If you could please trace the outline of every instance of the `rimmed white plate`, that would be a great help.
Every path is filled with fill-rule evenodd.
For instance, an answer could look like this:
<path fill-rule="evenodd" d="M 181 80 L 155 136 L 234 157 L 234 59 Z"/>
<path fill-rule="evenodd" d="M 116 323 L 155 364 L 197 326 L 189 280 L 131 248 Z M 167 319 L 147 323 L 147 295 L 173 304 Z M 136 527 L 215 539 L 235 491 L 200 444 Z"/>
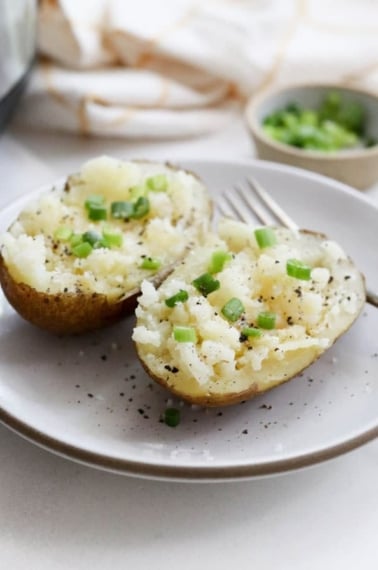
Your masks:
<path fill-rule="evenodd" d="M 206 410 L 184 404 L 153 383 L 139 365 L 130 338 L 134 318 L 106 330 L 75 338 L 58 338 L 23 322 L 2 298 L 2 315 L 0 321 L 0 421 L 31 441 L 65 457 L 96 467 L 119 473 L 152 478 L 199 481 L 232 480 L 276 474 L 307 466 L 329 459 L 365 443 L 378 435 L 378 309 L 367 306 L 354 326 L 324 355 L 299 377 L 261 397 L 232 407 Z M 191 161 L 180 164 L 198 173 L 207 184 L 216 202 L 220 192 L 252 173 L 303 227 L 322 231 L 340 242 L 361 268 L 373 288 L 378 288 L 378 208 L 372 205 L 360 194 L 334 181 L 303 171 L 259 161 L 237 162 Z M 181 421 L 178 427 L 171 428 L 158 421 L 167 404 L 181 409 Z M 0 213 L 0 231 L 5 229 L 29 198 L 23 198 Z"/>

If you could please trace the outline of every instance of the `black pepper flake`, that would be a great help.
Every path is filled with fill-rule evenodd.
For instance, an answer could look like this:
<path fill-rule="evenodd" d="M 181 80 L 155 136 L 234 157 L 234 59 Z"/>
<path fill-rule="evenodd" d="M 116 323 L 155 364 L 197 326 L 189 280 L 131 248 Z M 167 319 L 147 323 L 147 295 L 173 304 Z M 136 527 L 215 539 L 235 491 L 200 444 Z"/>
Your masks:
<path fill-rule="evenodd" d="M 75 385 L 76 388 L 80 388 L 80 385 L 78 384 Z"/>
<path fill-rule="evenodd" d="M 286 320 L 288 325 L 291 326 L 294 324 L 293 319 L 293 317 L 292 316 L 288 316 Z"/>
<path fill-rule="evenodd" d="M 273 408 L 271 407 L 273 406 L 264 404 L 262 405 L 258 408 L 263 409 L 271 410 Z"/>
<path fill-rule="evenodd" d="M 301 287 L 297 287 L 294 291 L 298 297 L 298 298 L 302 297 L 302 291 Z"/>
<path fill-rule="evenodd" d="M 334 279 L 335 278 L 331 275 L 328 280 L 328 284 L 332 283 L 332 282 Z"/>
<path fill-rule="evenodd" d="M 101 356 L 101 360 L 106 361 L 108 357 L 107 358 L 107 354 L 106 356 L 105 354 Z"/>
<path fill-rule="evenodd" d="M 140 415 L 144 415 L 145 413 L 144 409 L 140 408 L 139 407 L 138 412 Z"/>
<path fill-rule="evenodd" d="M 344 278 L 344 280 L 348 280 L 352 277 L 349 275 L 345 275 Z"/>
<path fill-rule="evenodd" d="M 248 430 L 246 429 L 245 428 L 242 432 L 242 434 L 248 434 Z"/>
<path fill-rule="evenodd" d="M 219 412 L 216 414 L 218 417 L 223 416 L 223 412 Z"/>
<path fill-rule="evenodd" d="M 122 392 L 120 392 L 119 396 L 120 395 L 122 398 L 125 394 Z"/>
<path fill-rule="evenodd" d="M 93 398 L 94 397 L 92 393 L 88 393 L 87 395 L 89 398 Z"/>

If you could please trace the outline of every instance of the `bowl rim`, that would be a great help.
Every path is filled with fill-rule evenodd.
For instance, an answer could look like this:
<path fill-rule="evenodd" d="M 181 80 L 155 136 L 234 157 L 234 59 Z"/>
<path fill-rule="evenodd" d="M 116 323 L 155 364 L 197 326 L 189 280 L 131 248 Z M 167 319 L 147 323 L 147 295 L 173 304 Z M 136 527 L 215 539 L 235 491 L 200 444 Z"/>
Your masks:
<path fill-rule="evenodd" d="M 293 157 L 304 159 L 308 159 L 315 162 L 322 161 L 330 162 L 337 160 L 356 160 L 371 157 L 378 156 L 378 144 L 372 147 L 340 150 L 328 153 L 323 151 L 304 150 L 294 146 L 276 141 L 265 134 L 256 115 L 256 111 L 261 104 L 269 97 L 295 89 L 303 90 L 308 89 L 317 88 L 333 90 L 346 91 L 371 98 L 376 104 L 378 113 L 378 95 L 372 91 L 367 89 L 337 83 L 319 82 L 297 82 L 275 87 L 265 88 L 250 97 L 246 104 L 244 113 L 246 122 L 253 136 L 260 140 L 264 144 L 270 146 L 275 150 Z"/>

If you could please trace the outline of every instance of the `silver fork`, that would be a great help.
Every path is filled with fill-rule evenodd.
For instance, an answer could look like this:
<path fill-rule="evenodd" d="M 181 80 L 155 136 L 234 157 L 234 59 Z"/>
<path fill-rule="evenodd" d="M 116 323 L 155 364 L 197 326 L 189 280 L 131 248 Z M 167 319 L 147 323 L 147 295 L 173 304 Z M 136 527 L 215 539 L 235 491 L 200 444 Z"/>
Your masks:
<path fill-rule="evenodd" d="M 286 227 L 293 230 L 299 230 L 299 226 L 288 215 L 282 208 L 268 193 L 257 180 L 250 176 L 246 180 L 248 188 L 239 183 L 233 187 L 234 192 L 231 196 L 229 192 L 223 192 L 217 206 L 218 210 L 222 215 L 235 217 L 247 223 L 250 223 L 256 220 L 265 225 L 272 225 L 272 218 L 282 226 Z M 378 307 L 378 292 L 373 291 L 367 287 L 366 297 L 366 301 L 373 306 Z"/>

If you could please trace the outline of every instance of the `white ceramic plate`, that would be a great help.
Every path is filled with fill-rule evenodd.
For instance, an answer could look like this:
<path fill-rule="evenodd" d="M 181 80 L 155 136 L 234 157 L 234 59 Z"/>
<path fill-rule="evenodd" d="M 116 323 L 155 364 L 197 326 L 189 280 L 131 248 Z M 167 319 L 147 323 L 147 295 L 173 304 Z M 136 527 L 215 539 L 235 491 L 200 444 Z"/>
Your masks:
<path fill-rule="evenodd" d="M 351 330 L 338 341 L 335 346 L 302 374 L 288 383 L 256 399 L 230 408 L 196 409 L 173 398 L 163 389 L 153 383 L 139 365 L 130 338 L 134 318 L 106 330 L 77 338 L 58 338 L 35 328 L 18 317 L 3 299 L 0 324 L 0 419 L 9 427 L 33 442 L 61 455 L 93 466 L 121 473 L 147 477 L 183 480 L 222 480 L 248 478 L 285 472 L 329 459 L 358 446 L 378 435 L 378 309 L 367 306 Z M 303 227 L 322 231 L 338 240 L 359 265 L 373 288 L 378 288 L 378 210 L 361 195 L 340 184 L 314 174 L 264 162 L 181 162 L 182 166 L 195 171 L 204 179 L 215 199 L 219 193 L 252 173 Z M 181 409 L 181 424 L 173 429 L 158 421 L 167 403 Z M 27 200 L 22 199 L 0 213 L 0 231 L 4 230 Z"/>

